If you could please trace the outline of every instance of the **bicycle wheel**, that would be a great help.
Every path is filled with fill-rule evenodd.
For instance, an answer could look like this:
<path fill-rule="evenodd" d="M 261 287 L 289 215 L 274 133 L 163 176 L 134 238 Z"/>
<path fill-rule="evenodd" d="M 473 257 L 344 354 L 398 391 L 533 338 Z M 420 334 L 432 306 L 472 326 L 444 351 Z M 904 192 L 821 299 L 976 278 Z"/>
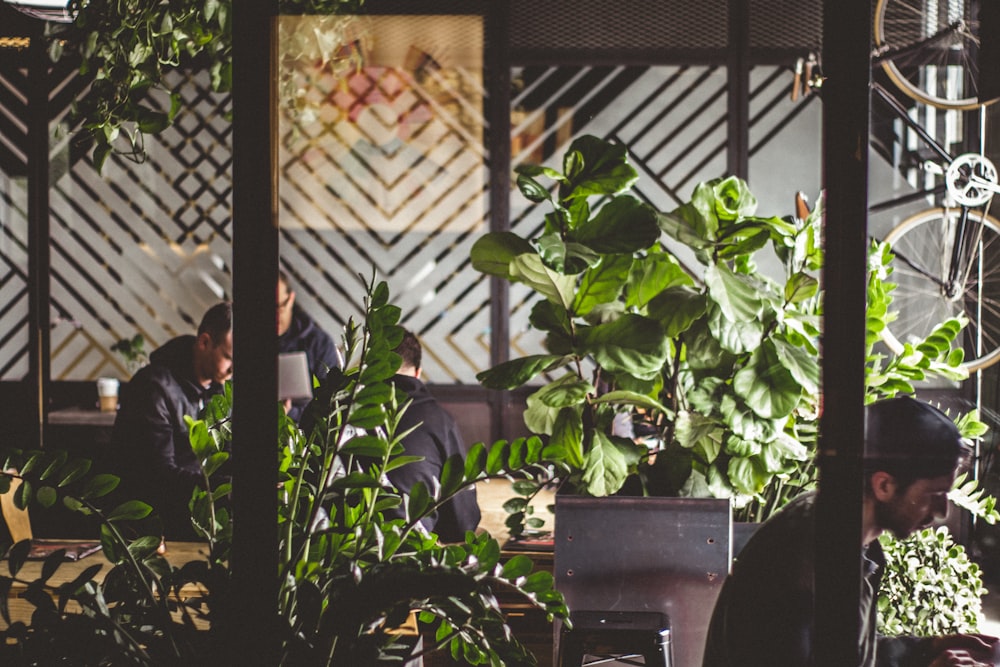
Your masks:
<path fill-rule="evenodd" d="M 907 95 L 920 102 L 944 109 L 970 109 L 979 106 L 977 81 L 978 75 L 979 22 L 974 10 L 977 0 L 877 0 L 875 11 L 874 36 L 876 55 L 889 78 Z"/>
<path fill-rule="evenodd" d="M 1000 231 L 1000 222 L 971 210 L 966 226 L 958 268 L 953 279 L 948 276 L 961 214 L 959 209 L 927 209 L 903 221 L 885 237 L 895 256 L 889 281 L 896 284 L 890 309 L 896 311 L 897 318 L 881 336 L 889 348 L 897 353 L 902 352 L 904 342 L 920 342 L 939 324 L 949 318 L 964 315 L 969 321 L 959 340 L 966 352 L 964 366 L 971 371 L 987 367 L 1000 359 Z"/>

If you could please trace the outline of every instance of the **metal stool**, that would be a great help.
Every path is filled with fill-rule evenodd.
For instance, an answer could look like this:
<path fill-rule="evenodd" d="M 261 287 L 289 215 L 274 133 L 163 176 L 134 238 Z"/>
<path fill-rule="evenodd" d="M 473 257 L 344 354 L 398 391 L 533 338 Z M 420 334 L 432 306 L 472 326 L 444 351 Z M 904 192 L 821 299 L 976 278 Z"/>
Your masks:
<path fill-rule="evenodd" d="M 635 612 L 613 611 L 576 611 L 571 614 L 572 630 L 562 629 L 559 645 L 557 667 L 575 667 L 588 664 L 583 661 L 584 655 L 603 656 L 600 662 L 606 663 L 610 657 L 621 662 L 639 665 L 631 659 L 642 656 L 646 667 L 672 667 L 669 620 L 664 613 L 644 611 Z"/>

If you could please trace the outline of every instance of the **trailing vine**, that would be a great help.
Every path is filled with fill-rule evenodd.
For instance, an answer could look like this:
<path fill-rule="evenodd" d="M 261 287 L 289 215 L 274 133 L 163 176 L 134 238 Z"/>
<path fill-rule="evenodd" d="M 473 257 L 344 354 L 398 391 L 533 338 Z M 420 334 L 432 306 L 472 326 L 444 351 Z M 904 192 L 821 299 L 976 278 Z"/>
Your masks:
<path fill-rule="evenodd" d="M 112 152 L 138 162 L 145 160 L 144 136 L 161 132 L 171 125 L 182 105 L 179 94 L 164 84 L 165 73 L 176 67 L 202 67 L 208 71 L 214 92 L 225 93 L 232 90 L 232 0 L 70 0 L 69 10 L 76 20 L 69 25 L 49 24 L 50 55 L 54 61 L 74 53 L 81 59 L 80 72 L 93 78 L 89 93 L 75 104 L 72 118 L 93 142 L 92 162 L 99 171 Z M 342 21 L 328 20 L 314 33 L 311 45 L 291 33 L 285 41 L 292 50 L 282 57 L 319 53 L 323 62 L 337 62 L 350 57 L 340 53 Z M 357 12 L 364 0 L 279 0 L 281 14 L 307 14 L 332 16 Z M 156 104 L 158 98 L 166 104 Z"/>

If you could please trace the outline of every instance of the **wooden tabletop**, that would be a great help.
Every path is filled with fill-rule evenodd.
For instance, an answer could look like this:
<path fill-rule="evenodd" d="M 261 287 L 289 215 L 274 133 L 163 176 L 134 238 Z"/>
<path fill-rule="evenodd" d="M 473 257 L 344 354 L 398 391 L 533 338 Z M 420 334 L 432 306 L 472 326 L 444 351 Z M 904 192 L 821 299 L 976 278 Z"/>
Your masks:
<path fill-rule="evenodd" d="M 25 582 L 35 581 L 40 577 L 44 560 L 30 560 L 25 562 L 12 585 L 8 593 L 8 600 L 12 621 L 29 622 L 34 606 L 22 597 L 27 588 Z M 101 581 L 113 565 L 103 557 L 103 552 L 99 551 L 79 560 L 63 562 L 55 573 L 48 580 L 48 585 L 53 588 L 71 581 L 92 565 L 99 564 L 104 567 L 93 577 L 97 581 Z M 201 542 L 167 542 L 165 556 L 172 565 L 179 567 L 191 561 L 204 559 L 208 552 L 208 544 Z M 196 584 L 186 584 L 181 590 L 181 597 L 195 596 L 202 591 Z M 10 575 L 5 562 L 0 567 L 4 575 Z M 0 629 L 7 627 L 0 617 Z M 81 542 L 93 542 L 93 540 L 81 540 Z"/>

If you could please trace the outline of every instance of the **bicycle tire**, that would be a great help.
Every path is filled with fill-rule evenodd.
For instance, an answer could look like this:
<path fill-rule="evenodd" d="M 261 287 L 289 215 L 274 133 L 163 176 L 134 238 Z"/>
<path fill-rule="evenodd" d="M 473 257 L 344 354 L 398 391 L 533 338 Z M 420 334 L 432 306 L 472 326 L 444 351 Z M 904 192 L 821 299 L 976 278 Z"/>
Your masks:
<path fill-rule="evenodd" d="M 974 247 L 977 234 L 970 234 L 963 255 L 970 260 L 968 275 L 950 290 L 946 286 L 955 226 L 960 219 L 960 209 L 934 208 L 915 214 L 897 225 L 885 238 L 895 256 L 889 281 L 896 284 L 890 309 L 898 316 L 882 334 L 882 339 L 891 350 L 898 354 L 903 350 L 903 341 L 912 342 L 922 340 L 938 325 L 947 319 L 964 314 L 969 322 L 959 338 L 967 352 L 963 366 L 971 372 L 990 366 L 1000 360 L 1000 221 L 970 209 L 969 222 L 982 223 L 982 253 Z M 981 333 L 982 343 L 977 352 L 975 345 Z"/>
<path fill-rule="evenodd" d="M 978 76 L 979 20 L 973 13 L 974 0 L 877 0 L 874 15 L 874 38 L 877 54 L 885 52 L 881 65 L 888 76 L 899 89 L 914 100 L 942 109 L 972 109 L 996 100 L 982 101 L 978 99 Z M 947 30 L 960 19 L 962 23 L 962 29 Z M 932 35 L 940 35 L 940 39 L 928 42 Z"/>

